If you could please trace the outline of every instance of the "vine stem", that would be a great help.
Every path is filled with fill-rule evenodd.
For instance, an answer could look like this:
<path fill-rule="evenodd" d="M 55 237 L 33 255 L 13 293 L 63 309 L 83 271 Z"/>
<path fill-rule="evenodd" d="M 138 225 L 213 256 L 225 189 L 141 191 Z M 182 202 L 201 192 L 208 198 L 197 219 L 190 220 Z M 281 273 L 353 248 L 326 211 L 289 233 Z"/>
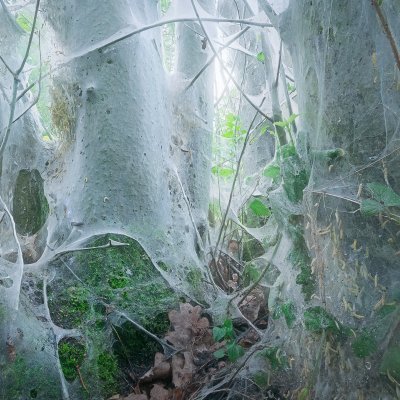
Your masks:
<path fill-rule="evenodd" d="M 398 50 L 396 44 L 395 40 L 390 29 L 387 21 L 384 15 L 380 6 L 378 5 L 377 0 L 372 0 L 372 3 L 374 7 L 378 17 L 382 25 L 384 31 L 389 41 L 398 68 L 400 71 L 400 55 Z"/>

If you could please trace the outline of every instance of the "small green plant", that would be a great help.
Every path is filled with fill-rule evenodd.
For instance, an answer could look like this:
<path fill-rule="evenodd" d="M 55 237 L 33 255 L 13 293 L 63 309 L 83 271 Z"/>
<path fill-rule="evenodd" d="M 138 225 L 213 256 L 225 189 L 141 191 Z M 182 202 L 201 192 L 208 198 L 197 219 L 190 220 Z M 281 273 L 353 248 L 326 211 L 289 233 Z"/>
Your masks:
<path fill-rule="evenodd" d="M 289 135 L 291 142 L 294 146 L 294 140 L 292 134 L 291 128 L 292 124 L 299 115 L 292 113 L 287 119 L 280 121 L 273 122 L 276 127 L 279 127 L 285 129 Z"/>
<path fill-rule="evenodd" d="M 384 215 L 398 223 L 400 223 L 400 215 L 393 213 L 393 207 L 400 208 L 400 196 L 396 193 L 388 186 L 375 182 L 366 184 L 367 188 L 371 198 L 361 200 L 360 211 L 363 215 L 368 216 L 375 216 L 380 214 L 384 214 Z"/>
<path fill-rule="evenodd" d="M 277 304 L 274 309 L 272 316 L 273 319 L 278 319 L 282 316 L 284 316 L 288 328 L 292 328 L 296 319 L 296 317 L 295 313 L 296 309 L 293 303 L 291 302 L 287 302 L 285 303 Z"/>
<path fill-rule="evenodd" d="M 319 306 L 308 308 L 304 313 L 304 321 L 306 329 L 312 332 L 320 334 L 324 331 L 330 334 L 336 338 L 340 338 L 342 339 L 348 337 L 349 333 L 349 329 L 347 328 L 339 322 L 329 313 L 323 308 Z"/>
<path fill-rule="evenodd" d="M 286 355 L 284 354 L 280 348 L 276 347 L 268 347 L 266 348 L 259 353 L 268 360 L 272 369 L 277 370 L 283 369 L 288 366 L 286 365 L 288 364 Z"/>
<path fill-rule="evenodd" d="M 226 319 L 223 325 L 218 327 L 218 326 L 213 328 L 213 339 L 218 342 L 225 341 L 224 347 L 218 350 L 213 353 L 215 358 L 220 359 L 226 356 L 228 357 L 229 361 L 234 362 L 241 357 L 244 353 L 244 349 L 239 345 L 235 343 L 235 335 L 233 327 L 232 319 Z"/>
<path fill-rule="evenodd" d="M 294 85 L 289 82 L 287 82 L 287 89 L 289 93 L 289 94 L 293 93 L 296 89 L 295 85 Z"/>

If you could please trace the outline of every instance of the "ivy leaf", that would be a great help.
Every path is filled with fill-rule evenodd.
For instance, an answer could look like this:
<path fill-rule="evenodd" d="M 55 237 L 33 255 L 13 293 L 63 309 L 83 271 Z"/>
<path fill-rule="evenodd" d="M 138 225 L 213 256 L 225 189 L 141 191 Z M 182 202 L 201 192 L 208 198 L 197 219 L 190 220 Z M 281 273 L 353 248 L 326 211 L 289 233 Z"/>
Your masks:
<path fill-rule="evenodd" d="M 224 327 L 213 327 L 212 333 L 213 335 L 214 340 L 218 342 L 219 341 L 223 339 L 226 335 L 226 328 Z"/>
<path fill-rule="evenodd" d="M 278 122 L 274 122 L 274 125 L 279 127 L 283 127 L 283 128 L 287 126 L 288 124 L 288 122 L 286 121 L 276 121 Z"/>
<path fill-rule="evenodd" d="M 296 150 L 294 145 L 290 144 L 286 144 L 280 147 L 280 153 L 283 159 L 285 159 L 296 155 Z"/>
<path fill-rule="evenodd" d="M 233 338 L 234 336 L 233 323 L 231 319 L 226 319 L 224 322 L 223 326 L 225 330 L 225 336 L 228 338 Z"/>
<path fill-rule="evenodd" d="M 269 209 L 264 205 L 264 203 L 257 199 L 256 199 L 251 202 L 249 208 L 253 211 L 255 215 L 260 216 L 269 216 L 271 213 Z"/>
<path fill-rule="evenodd" d="M 286 120 L 288 124 L 291 124 L 299 115 L 294 113 L 290 115 L 287 120 Z"/>
<path fill-rule="evenodd" d="M 273 182 L 275 183 L 277 182 L 281 172 L 280 166 L 276 164 L 271 164 L 267 165 L 263 172 L 263 175 L 266 177 L 272 178 Z"/>
<path fill-rule="evenodd" d="M 257 60 L 263 63 L 265 60 L 265 56 L 264 52 L 259 52 L 256 57 L 257 57 Z"/>
<path fill-rule="evenodd" d="M 226 346 L 226 348 L 228 359 L 232 362 L 234 362 L 242 356 L 243 356 L 244 352 L 244 349 L 240 346 L 235 343 L 232 343 Z"/>
<path fill-rule="evenodd" d="M 374 200 L 368 199 L 366 199 L 361 201 L 360 208 L 360 212 L 365 215 L 368 216 L 373 216 L 378 214 L 384 211 L 384 206 L 380 203 Z"/>
<path fill-rule="evenodd" d="M 374 183 L 368 183 L 367 186 L 373 198 L 378 202 L 382 204 L 386 207 L 400 207 L 400 196 L 396 193 L 388 186 L 378 183 L 372 182 Z"/>
<path fill-rule="evenodd" d="M 225 357 L 225 349 L 223 348 L 224 349 L 220 349 L 214 352 L 213 354 L 216 359 L 220 359 L 224 357 Z"/>
<path fill-rule="evenodd" d="M 214 166 L 211 171 L 212 171 L 213 174 L 219 176 L 223 178 L 227 178 L 234 174 L 234 170 L 231 168 L 222 167 Z"/>
<path fill-rule="evenodd" d="M 23 14 L 19 14 L 16 19 L 17 24 L 26 32 L 30 32 L 32 28 L 32 22 Z"/>

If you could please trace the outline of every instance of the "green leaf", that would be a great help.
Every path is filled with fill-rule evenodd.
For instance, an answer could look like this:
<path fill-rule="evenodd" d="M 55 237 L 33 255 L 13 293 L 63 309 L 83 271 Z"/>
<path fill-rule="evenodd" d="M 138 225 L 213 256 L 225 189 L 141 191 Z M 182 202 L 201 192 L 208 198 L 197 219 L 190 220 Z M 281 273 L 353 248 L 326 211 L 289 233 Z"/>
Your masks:
<path fill-rule="evenodd" d="M 280 147 L 280 152 L 282 159 L 285 159 L 296 155 L 296 150 L 294 145 L 292 144 L 286 144 Z"/>
<path fill-rule="evenodd" d="M 386 207 L 400 207 L 400 196 L 396 193 L 388 186 L 378 183 L 372 182 L 374 183 L 368 183 L 367 186 L 373 198 L 377 201 L 382 204 Z"/>
<path fill-rule="evenodd" d="M 264 52 L 259 52 L 256 57 L 257 57 L 257 60 L 261 62 L 264 62 L 265 60 L 265 56 Z"/>
<path fill-rule="evenodd" d="M 263 175 L 266 177 L 272 178 L 273 182 L 276 183 L 278 182 L 278 178 L 280 177 L 281 170 L 279 165 L 275 164 L 271 164 L 267 165 L 263 172 Z"/>
<path fill-rule="evenodd" d="M 224 338 L 225 338 L 226 334 L 226 328 L 224 327 L 213 327 L 212 333 L 213 335 L 214 340 L 218 342 Z"/>
<path fill-rule="evenodd" d="M 213 354 L 216 359 L 220 359 L 224 357 L 225 357 L 225 349 L 223 348 L 221 349 L 220 349 L 214 352 Z"/>
<path fill-rule="evenodd" d="M 286 121 L 289 125 L 290 124 L 300 115 L 294 113 L 290 115 Z"/>
<path fill-rule="evenodd" d="M 383 0 L 376 0 L 376 4 L 379 6 L 381 6 L 383 4 Z"/>
<path fill-rule="evenodd" d="M 366 332 L 364 332 L 358 336 L 357 337 L 352 344 L 352 349 L 355 355 L 359 358 L 363 358 L 367 357 L 377 351 L 377 343 L 370 333 Z"/>
<path fill-rule="evenodd" d="M 288 122 L 286 121 L 279 121 L 272 123 L 276 126 L 281 127 L 285 128 L 284 127 L 288 126 Z"/>
<path fill-rule="evenodd" d="M 253 211 L 255 215 L 260 216 L 267 216 L 271 215 L 271 211 L 268 208 L 264 203 L 257 199 L 256 199 L 251 202 L 249 208 Z"/>
<path fill-rule="evenodd" d="M 234 362 L 238 359 L 244 355 L 244 349 L 240 346 L 235 343 L 232 343 L 228 345 L 227 344 L 226 349 L 229 361 Z"/>
<path fill-rule="evenodd" d="M 312 332 L 317 333 L 322 333 L 322 331 L 326 331 L 336 336 L 341 337 L 347 337 L 349 333 L 349 329 L 345 327 L 340 323 L 329 313 L 323 308 L 319 306 L 315 306 L 307 309 L 304 313 L 304 321 L 306 329 Z"/>
<path fill-rule="evenodd" d="M 32 24 L 30 20 L 23 14 L 19 14 L 16 19 L 17 24 L 26 32 L 30 32 L 32 28 Z"/>
<path fill-rule="evenodd" d="M 282 354 L 281 355 L 281 350 L 277 347 L 266 347 L 261 353 L 270 363 L 272 369 L 275 370 L 283 368 L 287 363 L 287 361 L 286 357 Z"/>
<path fill-rule="evenodd" d="M 360 208 L 360 212 L 363 214 L 367 216 L 371 216 L 376 215 L 384 211 L 385 207 L 377 201 L 369 199 L 366 199 L 361 201 Z"/>
<path fill-rule="evenodd" d="M 226 319 L 224 322 L 223 327 L 225 330 L 225 337 L 228 338 L 233 338 L 234 336 L 234 334 L 233 323 L 231 319 Z"/>
<path fill-rule="evenodd" d="M 292 328 L 294 323 L 296 319 L 295 311 L 296 311 L 294 304 L 291 302 L 286 303 L 282 304 L 281 309 L 288 327 L 290 329 Z"/>
<path fill-rule="evenodd" d="M 219 176 L 223 178 L 227 178 L 233 175 L 234 174 L 234 170 L 232 168 L 228 168 L 224 167 L 214 166 L 211 171 L 212 171 L 213 174 Z"/>
<path fill-rule="evenodd" d="M 250 283 L 256 282 L 259 278 L 260 274 L 258 268 L 252 264 L 247 264 L 249 265 L 246 265 L 243 275 L 244 282 L 246 286 L 252 284 Z"/>

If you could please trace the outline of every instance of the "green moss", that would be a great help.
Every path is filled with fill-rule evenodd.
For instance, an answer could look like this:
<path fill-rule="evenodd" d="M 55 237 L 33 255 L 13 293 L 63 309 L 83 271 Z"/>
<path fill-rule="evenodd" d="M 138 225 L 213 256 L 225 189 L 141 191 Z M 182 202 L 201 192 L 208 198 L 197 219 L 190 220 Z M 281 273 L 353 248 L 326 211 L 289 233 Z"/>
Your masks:
<path fill-rule="evenodd" d="M 13 199 L 13 215 L 16 227 L 18 233 L 24 235 L 32 235 L 39 231 L 45 223 L 49 213 L 49 206 L 44 193 L 43 180 L 38 170 L 35 169 L 31 170 L 23 169 L 19 171 L 16 181 Z"/>
<path fill-rule="evenodd" d="M 109 286 L 113 289 L 123 288 L 127 286 L 129 284 L 129 280 L 127 277 L 121 276 L 114 276 L 116 275 L 112 276 L 108 279 Z"/>
<path fill-rule="evenodd" d="M 352 349 L 355 355 L 360 358 L 364 358 L 369 356 L 374 353 L 377 349 L 377 343 L 371 333 L 365 331 L 358 335 L 355 339 L 352 344 Z"/>
<path fill-rule="evenodd" d="M 74 286 L 67 286 L 63 280 L 58 280 L 53 282 L 52 286 L 49 289 L 48 297 L 49 299 L 49 307 L 52 318 L 57 325 L 70 329 L 79 326 L 85 322 L 85 318 L 90 310 L 90 307 L 88 299 L 89 293 L 85 288 Z"/>
<path fill-rule="evenodd" d="M 58 373 L 55 369 L 49 369 L 47 365 L 39 365 L 30 354 L 25 354 L 25 358 L 17 355 L 15 361 L 5 364 L 1 364 L 0 383 L 6 382 L 0 388 L 2 399 L 26 399 L 39 397 L 48 400 L 58 400 L 62 397 L 60 387 L 57 382 L 59 381 Z"/>
<path fill-rule="evenodd" d="M 64 339 L 59 342 L 58 347 L 58 352 L 62 370 L 64 374 L 65 379 L 70 382 L 74 381 L 78 377 L 78 373 L 77 369 L 81 366 L 85 357 L 86 351 L 85 346 L 74 339 Z"/>
<path fill-rule="evenodd" d="M 316 282 L 315 277 L 312 273 L 311 264 L 311 260 L 309 256 L 306 244 L 302 235 L 296 235 L 295 238 L 293 247 L 289 255 L 289 260 L 294 267 L 298 270 L 300 270 L 299 274 L 296 277 L 296 283 L 302 286 L 302 292 L 304 295 L 306 301 L 310 300 L 310 299 L 316 288 Z"/>
<path fill-rule="evenodd" d="M 349 329 L 347 328 L 339 322 L 329 313 L 323 308 L 319 306 L 308 308 L 304 313 L 304 320 L 306 329 L 314 333 L 320 334 L 324 331 L 331 334 L 338 339 L 342 339 L 346 338 L 349 334 Z"/>
<path fill-rule="evenodd" d="M 103 396 L 107 397 L 113 394 L 118 393 L 119 389 L 118 376 L 118 362 L 116 357 L 112 353 L 106 352 L 101 352 L 97 358 L 97 366 L 98 370 L 99 382 L 100 386 L 101 384 Z"/>
<path fill-rule="evenodd" d="M 380 373 L 386 375 L 390 374 L 390 376 L 394 378 L 397 382 L 400 382 L 400 346 L 392 346 L 387 349 L 384 354 L 382 360 L 380 367 Z"/>

